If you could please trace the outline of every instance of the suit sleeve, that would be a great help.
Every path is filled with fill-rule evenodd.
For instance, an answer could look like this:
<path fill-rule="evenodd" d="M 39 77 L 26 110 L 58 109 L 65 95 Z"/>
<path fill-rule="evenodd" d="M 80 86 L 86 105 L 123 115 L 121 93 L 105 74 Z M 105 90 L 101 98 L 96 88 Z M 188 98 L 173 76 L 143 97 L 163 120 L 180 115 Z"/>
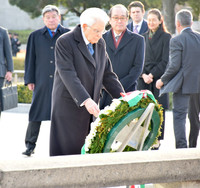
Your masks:
<path fill-rule="evenodd" d="M 4 42 L 3 40 L 4 44 L 4 55 L 6 60 L 7 70 L 8 71 L 14 72 L 13 71 L 13 62 L 12 57 L 11 46 L 10 41 L 7 30 L 5 30 L 4 35 Z"/>
<path fill-rule="evenodd" d="M 177 37 L 170 39 L 170 48 L 169 59 L 169 63 L 167 69 L 163 75 L 162 75 L 161 79 L 165 86 L 177 73 L 178 73 L 181 68 L 182 64 L 181 58 L 182 54 L 182 49 L 183 49 L 182 45 L 178 39 L 177 41 Z"/>

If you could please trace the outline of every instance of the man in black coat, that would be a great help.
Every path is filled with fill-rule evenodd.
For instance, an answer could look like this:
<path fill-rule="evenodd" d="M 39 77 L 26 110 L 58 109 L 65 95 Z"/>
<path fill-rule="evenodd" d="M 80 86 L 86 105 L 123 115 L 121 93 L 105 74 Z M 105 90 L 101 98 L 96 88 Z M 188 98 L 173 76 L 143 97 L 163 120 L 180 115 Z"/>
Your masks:
<path fill-rule="evenodd" d="M 118 80 L 116 75 L 112 70 L 111 64 L 106 52 L 104 40 L 101 38 L 108 20 L 107 14 L 102 10 L 98 8 L 88 8 L 80 15 L 80 24 L 74 30 L 63 35 L 57 40 L 55 52 L 56 56 L 56 66 L 55 77 L 52 96 L 52 113 L 50 139 L 50 156 L 81 154 L 81 147 L 85 144 L 85 139 L 90 130 L 90 124 L 93 118 L 98 116 L 100 111 L 98 106 L 101 88 L 105 87 L 112 96 L 116 98 L 120 98 L 120 92 L 124 92 L 123 88 Z"/>
<path fill-rule="evenodd" d="M 103 37 L 106 43 L 106 50 L 112 63 L 113 70 L 117 75 L 126 92 L 128 92 L 136 90 L 137 80 L 140 75 L 142 71 L 144 60 L 144 39 L 143 37 L 128 30 L 126 27 L 128 19 L 128 11 L 125 6 L 121 4 L 118 4 L 113 6 L 110 10 L 110 19 L 111 29 L 103 35 Z M 103 96 L 100 102 L 100 108 L 102 109 L 111 103 L 112 99 L 108 93 L 104 89 Z"/>
<path fill-rule="evenodd" d="M 56 41 L 58 37 L 69 30 L 65 28 L 59 24 L 61 18 L 60 13 L 57 7 L 52 5 L 48 5 L 44 7 L 42 13 L 45 26 L 42 28 L 31 33 L 29 37 L 26 51 L 25 66 L 25 77 L 24 75 L 25 85 L 28 85 L 29 90 L 33 91 L 33 95 L 31 107 L 29 113 L 29 122 L 25 138 L 26 150 L 23 154 L 29 156 L 32 154 L 35 147 L 39 132 L 41 123 L 41 121 L 50 120 L 51 108 L 51 99 L 55 68 L 55 63 L 54 50 Z"/>
<path fill-rule="evenodd" d="M 134 1 L 130 3 L 128 7 L 129 13 L 130 16 L 132 20 L 127 26 L 127 28 L 131 31 L 135 33 L 142 34 L 148 31 L 148 28 L 147 21 L 143 19 L 145 12 L 144 5 L 139 1 Z"/>

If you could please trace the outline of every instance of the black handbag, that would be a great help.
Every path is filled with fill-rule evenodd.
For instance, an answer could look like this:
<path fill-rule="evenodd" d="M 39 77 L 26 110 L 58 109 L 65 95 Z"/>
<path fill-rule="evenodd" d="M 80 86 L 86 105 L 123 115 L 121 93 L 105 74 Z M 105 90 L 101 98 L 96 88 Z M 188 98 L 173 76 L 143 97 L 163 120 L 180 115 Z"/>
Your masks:
<path fill-rule="evenodd" d="M 1 101 L 1 110 L 3 111 L 11 109 L 17 107 L 18 103 L 18 97 L 17 86 L 13 86 L 11 82 L 6 81 L 4 85 L 1 89 L 2 96 Z"/>

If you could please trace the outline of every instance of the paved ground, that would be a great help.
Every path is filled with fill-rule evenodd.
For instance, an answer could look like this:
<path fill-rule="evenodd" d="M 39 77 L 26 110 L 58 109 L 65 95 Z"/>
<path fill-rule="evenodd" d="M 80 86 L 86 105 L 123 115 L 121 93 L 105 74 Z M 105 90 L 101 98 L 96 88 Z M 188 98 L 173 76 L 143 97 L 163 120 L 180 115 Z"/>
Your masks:
<path fill-rule="evenodd" d="M 6 111 L 2 112 L 1 118 L 0 121 L 0 159 L 13 159 L 22 158 L 26 157 L 21 154 L 25 149 L 24 140 L 24 139 L 28 122 L 28 113 L 30 106 L 31 105 L 23 104 L 19 104 L 18 107 L 11 110 Z M 37 157 L 41 158 L 50 156 L 49 155 L 49 142 L 50 122 L 48 121 L 42 123 L 40 132 L 37 144 L 35 151 L 35 154 L 31 157 Z M 166 115 L 165 138 L 161 143 L 160 151 L 161 150 L 173 150 L 175 149 L 174 144 L 174 137 L 172 119 L 172 113 L 170 110 Z M 187 123 L 187 135 L 189 130 L 188 120 Z M 200 148 L 200 138 L 198 141 L 198 146 L 196 147 Z"/>

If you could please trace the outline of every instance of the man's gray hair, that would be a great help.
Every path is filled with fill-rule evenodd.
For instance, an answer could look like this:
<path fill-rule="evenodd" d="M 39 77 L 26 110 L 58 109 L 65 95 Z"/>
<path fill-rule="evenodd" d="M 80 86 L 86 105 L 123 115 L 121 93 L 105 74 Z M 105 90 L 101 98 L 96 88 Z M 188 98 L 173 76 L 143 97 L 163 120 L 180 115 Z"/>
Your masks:
<path fill-rule="evenodd" d="M 90 26 L 94 24 L 97 20 L 99 20 L 105 23 L 105 25 L 108 23 L 109 19 L 108 14 L 107 16 L 106 12 L 99 8 L 89 8 L 85 10 L 80 16 L 80 22 L 81 26 L 84 24 L 86 24 Z"/>
<path fill-rule="evenodd" d="M 109 12 L 109 16 L 111 19 L 112 15 L 112 12 L 114 8 L 118 8 L 123 9 L 126 14 L 127 18 L 129 15 L 128 9 L 123 5 L 121 4 L 117 4 L 115 5 L 114 6 L 110 8 Z"/>
<path fill-rule="evenodd" d="M 45 13 L 49 12 L 56 11 L 59 16 L 60 14 L 60 12 L 58 8 L 54 5 L 47 5 L 43 8 L 42 13 L 43 17 Z"/>
<path fill-rule="evenodd" d="M 186 9 L 184 9 L 180 10 L 179 12 L 177 12 L 176 16 L 176 20 L 177 20 L 179 21 L 181 26 L 191 26 L 193 20 L 193 16 L 191 12 L 190 11 Z"/>

